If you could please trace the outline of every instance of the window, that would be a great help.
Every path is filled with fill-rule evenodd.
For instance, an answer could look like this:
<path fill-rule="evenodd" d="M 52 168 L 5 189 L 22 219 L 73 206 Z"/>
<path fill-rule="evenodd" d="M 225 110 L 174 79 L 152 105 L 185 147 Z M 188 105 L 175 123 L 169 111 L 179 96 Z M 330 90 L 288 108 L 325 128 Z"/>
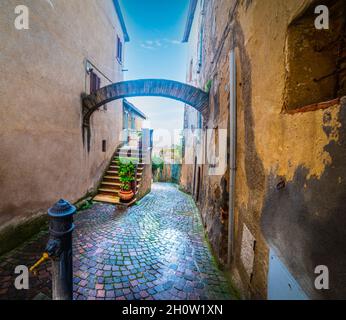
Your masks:
<path fill-rule="evenodd" d="M 127 111 L 124 111 L 123 124 L 123 129 L 128 129 L 128 117 L 129 115 Z"/>
<path fill-rule="evenodd" d="M 201 71 L 203 60 L 203 27 L 201 27 L 199 36 L 198 53 L 198 64 L 197 73 L 199 74 Z"/>
<path fill-rule="evenodd" d="M 102 140 L 102 152 L 106 152 L 106 140 Z"/>
<path fill-rule="evenodd" d="M 90 74 L 90 94 L 96 92 L 99 88 L 100 90 L 101 80 L 96 74 L 94 71 L 91 71 Z"/>
<path fill-rule="evenodd" d="M 131 129 L 134 130 L 136 129 L 135 122 L 135 115 L 132 115 L 131 118 Z"/>
<path fill-rule="evenodd" d="M 198 129 L 202 129 L 203 127 L 203 122 L 202 113 L 200 112 L 198 112 L 198 121 L 197 119 L 198 123 Z"/>
<path fill-rule="evenodd" d="M 101 80 L 94 71 L 91 71 L 90 74 L 90 94 L 94 93 L 95 92 L 99 89 L 100 89 L 101 85 Z M 99 110 L 107 111 L 107 107 L 106 103 L 103 107 L 98 109 Z"/>
<path fill-rule="evenodd" d="M 219 156 L 219 130 L 217 126 L 214 130 L 214 139 L 215 153 L 215 157 L 218 158 Z"/>
<path fill-rule="evenodd" d="M 329 29 L 325 30 L 320 30 L 316 29 L 314 23 L 316 16 L 314 12 L 317 2 L 314 2 L 306 11 L 290 24 L 288 29 L 286 51 L 286 82 L 284 98 L 284 110 L 290 112 L 307 108 L 318 108 L 322 102 L 327 103 L 346 94 L 346 32 L 345 28 L 346 20 L 346 9 L 344 0 L 331 0 L 328 6 L 330 15 L 329 20 Z"/>
<path fill-rule="evenodd" d="M 188 79 L 189 83 L 193 83 L 192 82 L 193 73 L 192 75 L 193 72 L 193 59 L 191 59 L 190 64 L 189 71 L 189 75 Z"/>
<path fill-rule="evenodd" d="M 120 64 L 122 63 L 122 54 L 123 52 L 121 39 L 118 36 L 117 38 L 117 59 Z"/>
<path fill-rule="evenodd" d="M 189 125 L 188 124 L 189 120 L 188 122 L 188 110 L 189 106 L 187 105 L 185 105 L 184 110 L 184 129 L 188 129 Z"/>
<path fill-rule="evenodd" d="M 201 179 L 201 169 L 202 168 L 198 167 L 197 183 L 196 199 L 196 202 L 200 201 L 199 200 L 200 193 Z"/>

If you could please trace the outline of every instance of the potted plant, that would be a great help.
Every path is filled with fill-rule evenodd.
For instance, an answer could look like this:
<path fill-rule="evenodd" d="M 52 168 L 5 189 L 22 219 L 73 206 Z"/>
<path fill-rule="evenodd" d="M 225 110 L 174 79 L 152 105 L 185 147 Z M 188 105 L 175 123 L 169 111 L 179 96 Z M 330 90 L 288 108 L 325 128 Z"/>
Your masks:
<path fill-rule="evenodd" d="M 119 194 L 120 201 L 127 202 L 131 201 L 134 196 L 134 193 L 132 189 L 132 183 L 135 179 L 135 168 L 134 164 L 130 161 L 131 162 L 120 162 L 119 173 L 119 177 L 121 184 Z"/>

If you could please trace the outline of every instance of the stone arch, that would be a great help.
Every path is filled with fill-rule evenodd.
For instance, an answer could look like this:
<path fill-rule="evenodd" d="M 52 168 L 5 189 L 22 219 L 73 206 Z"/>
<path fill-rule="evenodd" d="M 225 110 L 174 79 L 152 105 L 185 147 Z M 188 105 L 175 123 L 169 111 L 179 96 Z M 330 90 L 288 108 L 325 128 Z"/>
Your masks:
<path fill-rule="evenodd" d="M 114 83 L 104 87 L 89 95 L 83 97 L 83 143 L 85 139 L 86 134 L 88 150 L 90 149 L 90 119 L 92 114 L 103 105 L 114 100 L 128 97 L 143 96 L 153 96 L 171 98 L 182 102 L 193 107 L 198 111 L 203 112 L 207 109 L 209 100 L 209 94 L 200 89 L 190 85 L 176 81 L 161 79 L 141 79 L 139 80 L 133 80 Z"/>

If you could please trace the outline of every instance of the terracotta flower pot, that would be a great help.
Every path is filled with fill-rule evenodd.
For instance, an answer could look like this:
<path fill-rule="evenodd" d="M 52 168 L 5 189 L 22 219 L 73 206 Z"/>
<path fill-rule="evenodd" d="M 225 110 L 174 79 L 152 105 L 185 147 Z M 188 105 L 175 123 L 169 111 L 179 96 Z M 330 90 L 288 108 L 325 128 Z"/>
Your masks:
<path fill-rule="evenodd" d="M 128 202 L 133 198 L 134 194 L 132 190 L 124 191 L 125 190 L 120 190 L 119 192 L 119 196 L 120 200 L 124 202 Z"/>

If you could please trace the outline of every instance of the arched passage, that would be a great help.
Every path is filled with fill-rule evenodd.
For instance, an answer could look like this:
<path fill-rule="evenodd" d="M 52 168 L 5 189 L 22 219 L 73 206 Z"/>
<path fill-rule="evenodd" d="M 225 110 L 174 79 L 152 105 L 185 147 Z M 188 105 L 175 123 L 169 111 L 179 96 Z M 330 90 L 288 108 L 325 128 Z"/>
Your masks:
<path fill-rule="evenodd" d="M 83 97 L 83 142 L 85 139 L 85 134 L 86 132 L 88 151 L 90 147 L 90 117 L 95 111 L 103 105 L 111 101 L 127 97 L 144 96 L 150 96 L 165 97 L 177 100 L 187 104 L 202 112 L 208 107 L 209 95 L 202 90 L 190 85 L 175 81 L 162 79 L 142 79 L 140 80 L 135 80 L 119 82 L 101 88 L 92 94 L 87 96 Z"/>

